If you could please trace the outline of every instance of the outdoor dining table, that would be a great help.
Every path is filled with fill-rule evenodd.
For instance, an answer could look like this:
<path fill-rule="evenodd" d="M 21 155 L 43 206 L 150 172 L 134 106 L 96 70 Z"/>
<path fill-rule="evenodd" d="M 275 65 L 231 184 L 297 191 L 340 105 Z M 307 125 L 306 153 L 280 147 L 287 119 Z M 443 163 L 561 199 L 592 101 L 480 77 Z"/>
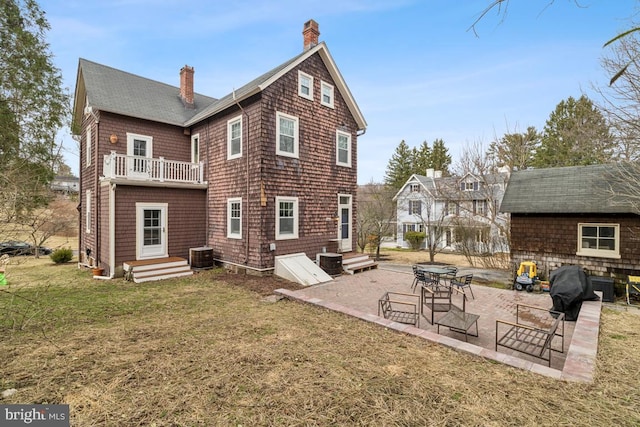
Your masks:
<path fill-rule="evenodd" d="M 437 278 L 437 282 L 436 286 L 440 284 L 440 276 L 447 275 L 452 273 L 452 270 L 449 268 L 434 266 L 426 266 L 418 265 L 417 268 L 421 271 L 425 273 L 430 273 L 436 276 Z"/>

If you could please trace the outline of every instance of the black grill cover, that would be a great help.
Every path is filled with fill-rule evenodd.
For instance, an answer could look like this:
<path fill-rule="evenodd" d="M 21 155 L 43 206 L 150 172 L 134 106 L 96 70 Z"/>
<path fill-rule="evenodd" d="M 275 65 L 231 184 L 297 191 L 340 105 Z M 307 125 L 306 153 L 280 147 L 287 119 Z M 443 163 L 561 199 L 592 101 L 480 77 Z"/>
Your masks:
<path fill-rule="evenodd" d="M 597 300 L 600 298 L 594 293 L 592 284 L 587 275 L 582 267 L 575 265 L 561 267 L 551 273 L 550 278 L 550 293 L 553 303 L 553 310 L 565 313 L 565 319 L 569 321 L 576 321 L 583 301 L 588 300 Z"/>

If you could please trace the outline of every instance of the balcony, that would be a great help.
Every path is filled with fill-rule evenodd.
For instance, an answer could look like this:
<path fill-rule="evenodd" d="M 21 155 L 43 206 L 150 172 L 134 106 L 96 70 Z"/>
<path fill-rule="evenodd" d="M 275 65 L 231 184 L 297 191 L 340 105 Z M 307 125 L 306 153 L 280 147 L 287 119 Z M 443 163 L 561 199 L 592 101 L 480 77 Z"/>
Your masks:
<path fill-rule="evenodd" d="M 162 157 L 158 158 L 151 158 L 136 156 L 130 156 L 119 154 L 114 152 L 104 156 L 103 163 L 103 174 L 105 179 L 116 180 L 121 180 L 152 183 L 179 184 L 187 184 L 206 185 L 203 174 L 203 164 L 178 161 L 167 160 Z"/>

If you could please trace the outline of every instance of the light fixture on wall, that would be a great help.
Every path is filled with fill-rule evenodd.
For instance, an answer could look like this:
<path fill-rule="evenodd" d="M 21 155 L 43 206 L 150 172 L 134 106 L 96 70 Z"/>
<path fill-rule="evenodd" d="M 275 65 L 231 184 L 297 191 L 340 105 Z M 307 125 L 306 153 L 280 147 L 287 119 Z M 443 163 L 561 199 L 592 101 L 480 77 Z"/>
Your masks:
<path fill-rule="evenodd" d="M 110 138 L 109 139 L 112 144 L 116 144 L 118 141 L 118 136 L 115 134 L 111 134 Z"/>

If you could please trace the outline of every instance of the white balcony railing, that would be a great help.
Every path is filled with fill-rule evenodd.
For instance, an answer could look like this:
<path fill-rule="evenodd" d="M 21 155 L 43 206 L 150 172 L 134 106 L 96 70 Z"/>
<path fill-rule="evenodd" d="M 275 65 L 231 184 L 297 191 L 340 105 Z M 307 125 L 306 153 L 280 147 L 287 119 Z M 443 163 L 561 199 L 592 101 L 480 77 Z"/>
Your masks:
<path fill-rule="evenodd" d="M 163 182 L 188 183 L 204 183 L 203 174 L 203 167 L 202 163 L 195 163 L 167 160 L 162 157 L 158 158 L 151 158 L 136 156 L 127 156 L 113 152 L 109 155 L 105 155 L 103 162 L 103 173 L 106 178 L 121 178 L 135 180 L 141 180 Z"/>

